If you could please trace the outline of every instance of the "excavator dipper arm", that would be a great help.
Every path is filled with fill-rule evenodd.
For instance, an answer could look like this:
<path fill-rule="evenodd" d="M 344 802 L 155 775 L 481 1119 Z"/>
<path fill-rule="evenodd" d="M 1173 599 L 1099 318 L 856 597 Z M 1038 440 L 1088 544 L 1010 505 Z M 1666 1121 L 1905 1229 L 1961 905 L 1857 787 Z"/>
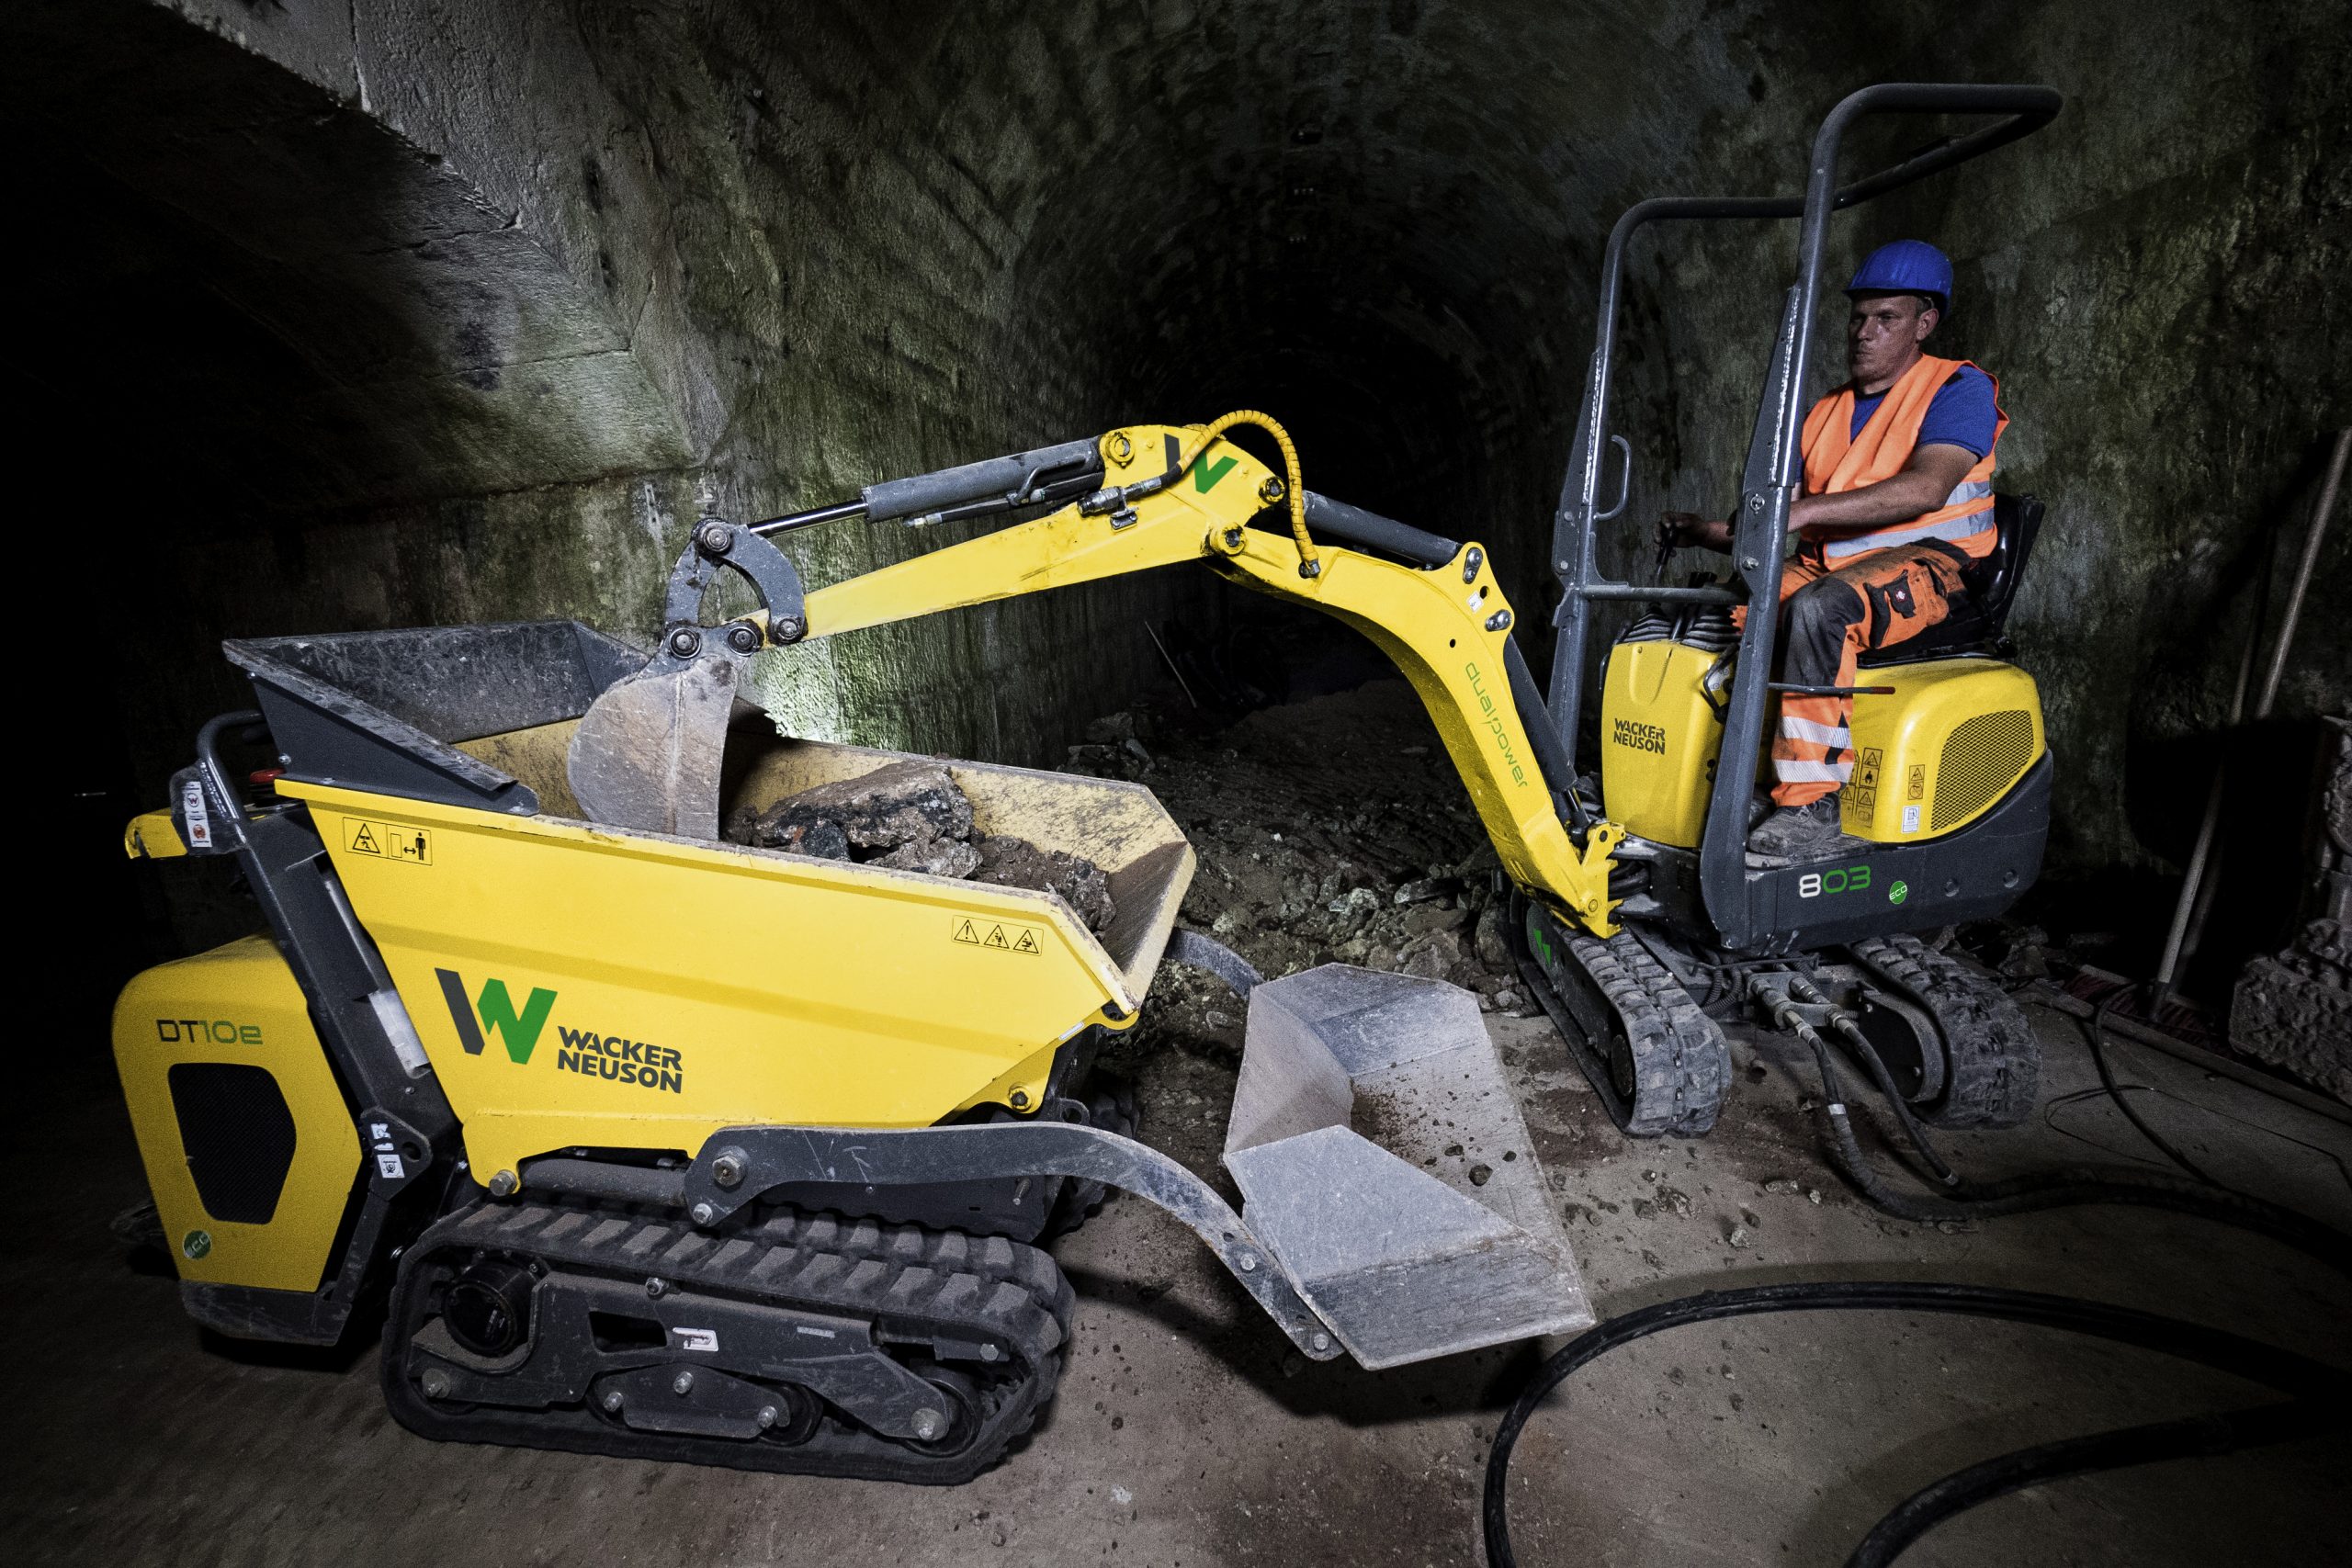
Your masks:
<path fill-rule="evenodd" d="M 1623 831 L 1611 822 L 1592 822 L 1579 845 L 1565 823 L 1510 686 L 1509 639 L 1516 618 L 1482 547 L 1465 543 L 1445 564 L 1417 568 L 1308 537 L 1299 508 L 1292 507 L 1290 531 L 1249 526 L 1254 517 L 1298 494 L 1295 471 L 1287 481 L 1219 434 L 1231 422 L 1272 424 L 1261 416 L 1231 416 L 1209 427 L 1131 426 L 1101 438 L 1103 488 L 1052 513 L 816 591 L 806 596 L 806 636 L 823 637 L 1063 586 L 1197 559 L 1241 586 L 1316 607 L 1364 633 L 1397 667 L 1422 699 L 1510 878 L 1525 892 L 1598 937 L 1616 932 L 1608 885 L 1611 853 Z"/>

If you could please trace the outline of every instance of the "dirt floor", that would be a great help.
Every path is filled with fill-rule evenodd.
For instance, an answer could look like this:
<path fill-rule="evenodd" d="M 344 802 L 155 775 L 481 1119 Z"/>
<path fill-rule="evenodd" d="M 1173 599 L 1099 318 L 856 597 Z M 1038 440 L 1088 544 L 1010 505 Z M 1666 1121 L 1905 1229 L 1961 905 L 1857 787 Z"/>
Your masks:
<path fill-rule="evenodd" d="M 1116 1200 L 1057 1250 L 1080 1298 L 1069 1365 L 1056 1407 L 1003 1465 L 967 1487 L 937 1492 L 425 1442 L 397 1428 L 380 1404 L 372 1343 L 330 1357 L 287 1356 L 204 1337 L 180 1313 L 171 1279 L 128 1265 L 106 1223 L 142 1190 L 126 1119 L 94 1072 L 46 1112 L 12 1114 L 6 1199 L 17 1244 L 0 1256 L 13 1450 L 0 1506 L 10 1561 L 124 1563 L 794 1563 L 1475 1564 L 1480 1475 L 1498 1415 L 1538 1357 L 1527 1347 L 1381 1373 L 1300 1360 L 1182 1228 L 1136 1200 Z M 2344 1362 L 2346 1281 L 2273 1243 L 2177 1215 L 2100 1208 L 1939 1228 L 1890 1222 L 1855 1200 L 1815 1157 L 1811 1066 L 1781 1039 L 1740 1032 L 1730 1109 L 1702 1142 L 1623 1141 L 1481 935 L 1490 862 L 1434 736 L 1402 685 L 1387 682 L 1217 728 L 1141 714 L 1107 719 L 1075 763 L 1148 783 L 1192 835 L 1203 864 L 1185 912 L 1272 974 L 1334 957 L 1449 977 L 1481 992 L 1601 1315 L 1710 1287 L 1810 1279 L 1942 1279 L 2047 1290 L 2151 1308 Z M 1649 1338 L 1584 1371 L 1534 1419 L 1520 1446 L 1510 1506 L 1527 1564 L 1836 1563 L 1901 1496 L 1958 1466 L 2033 1441 L 2258 1401 L 2256 1389 L 2155 1356 L 2026 1327 L 1923 1317 L 1802 1314 L 1694 1327 Z M 2303 1563 L 2343 1560 L 2352 1443 L 2341 1438 L 2067 1482 L 1998 1500 L 1942 1528 L 1903 1560 L 1908 1565 Z M 2120 1045 L 2118 1066 L 2158 1125 L 2230 1180 L 2352 1228 L 2352 1130 L 2140 1046 Z M 1146 1136 L 1204 1174 L 1214 1170 L 1241 1040 L 1241 1009 L 1214 983 L 1170 969 L 1116 1059 L 1138 1080 Z M 2068 1161 L 2148 1167 L 2149 1154 L 2102 1097 L 2074 1021 L 2030 1003 L 2047 1052 L 2043 1112 L 2024 1130 L 1949 1138 L 1955 1163 L 1987 1177 Z"/>

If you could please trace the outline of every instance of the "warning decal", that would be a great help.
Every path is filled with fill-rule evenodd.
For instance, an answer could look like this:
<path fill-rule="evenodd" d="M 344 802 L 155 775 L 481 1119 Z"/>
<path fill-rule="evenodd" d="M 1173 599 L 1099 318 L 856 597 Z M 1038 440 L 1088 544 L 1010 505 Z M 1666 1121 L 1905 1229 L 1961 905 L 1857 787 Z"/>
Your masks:
<path fill-rule="evenodd" d="M 1043 946 L 1039 931 L 1034 928 L 1020 924 L 959 916 L 954 918 L 951 933 L 954 942 L 998 952 L 1035 955 L 1042 953 Z"/>
<path fill-rule="evenodd" d="M 383 822 L 349 818 L 345 823 L 345 846 L 351 852 L 410 864 L 427 865 L 432 863 L 430 835 L 427 830 Z"/>

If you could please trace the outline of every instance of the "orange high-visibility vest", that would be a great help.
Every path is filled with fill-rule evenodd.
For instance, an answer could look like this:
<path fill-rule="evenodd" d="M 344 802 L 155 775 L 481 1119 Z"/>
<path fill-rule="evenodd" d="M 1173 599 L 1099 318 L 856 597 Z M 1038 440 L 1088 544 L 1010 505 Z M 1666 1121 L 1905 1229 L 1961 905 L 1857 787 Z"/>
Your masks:
<path fill-rule="evenodd" d="M 1855 391 L 1851 385 L 1817 401 L 1808 415 L 1803 432 L 1804 473 L 1806 494 L 1839 493 L 1883 481 L 1902 471 L 1916 449 L 1922 425 L 1936 393 L 1966 361 L 1922 355 L 1888 390 L 1858 435 L 1851 433 Z M 1928 538 L 1950 543 L 1974 558 L 1988 555 L 1995 542 L 1993 476 L 1996 463 L 1989 449 L 1939 507 L 1912 519 L 1862 531 L 1804 529 L 1803 536 L 1820 542 L 1824 558 L 1830 562 Z M 1998 383 L 1994 381 L 1996 416 L 1994 448 L 2008 421 L 1998 401 Z"/>

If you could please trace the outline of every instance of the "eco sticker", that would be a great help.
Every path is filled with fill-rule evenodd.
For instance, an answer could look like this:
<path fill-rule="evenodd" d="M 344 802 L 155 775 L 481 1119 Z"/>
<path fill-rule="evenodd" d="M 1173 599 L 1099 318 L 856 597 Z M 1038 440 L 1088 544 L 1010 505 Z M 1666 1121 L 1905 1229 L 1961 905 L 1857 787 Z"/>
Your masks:
<path fill-rule="evenodd" d="M 210 1251 L 212 1243 L 208 1232 L 201 1229 L 194 1229 L 186 1234 L 181 1245 L 181 1251 L 186 1258 L 191 1260 L 201 1259 Z"/>
<path fill-rule="evenodd" d="M 1891 885 L 1888 890 L 1888 898 L 1890 903 L 1900 904 L 1907 897 L 1907 882 L 1899 880 Z"/>

